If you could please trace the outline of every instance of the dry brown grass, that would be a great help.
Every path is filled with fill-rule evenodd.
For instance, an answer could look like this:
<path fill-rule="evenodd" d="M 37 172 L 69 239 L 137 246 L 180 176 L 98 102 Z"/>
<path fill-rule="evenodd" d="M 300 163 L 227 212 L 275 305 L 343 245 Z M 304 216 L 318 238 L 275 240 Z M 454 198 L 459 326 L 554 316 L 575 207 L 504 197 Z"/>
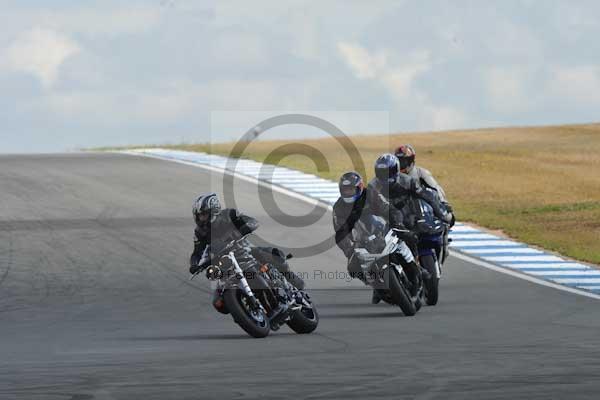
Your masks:
<path fill-rule="evenodd" d="M 378 154 L 390 150 L 395 144 L 411 143 L 417 150 L 418 164 L 430 169 L 446 189 L 460 220 L 473 222 L 492 229 L 499 229 L 517 239 L 568 255 L 581 260 L 600 263 L 600 124 L 572 126 L 486 129 L 432 134 L 404 134 L 373 136 L 355 136 L 351 138 L 360 151 L 368 170 L 368 178 L 372 173 L 372 163 Z M 256 141 L 247 148 L 244 157 L 262 161 L 277 147 L 290 143 L 301 143 L 323 153 L 329 162 L 329 170 L 316 171 L 314 163 L 304 156 L 288 156 L 280 164 L 317 174 L 335 180 L 345 171 L 351 168 L 351 162 L 341 147 L 332 139 L 290 141 Z M 177 148 L 230 155 L 232 144 L 208 146 L 202 145 L 171 146 Z"/>

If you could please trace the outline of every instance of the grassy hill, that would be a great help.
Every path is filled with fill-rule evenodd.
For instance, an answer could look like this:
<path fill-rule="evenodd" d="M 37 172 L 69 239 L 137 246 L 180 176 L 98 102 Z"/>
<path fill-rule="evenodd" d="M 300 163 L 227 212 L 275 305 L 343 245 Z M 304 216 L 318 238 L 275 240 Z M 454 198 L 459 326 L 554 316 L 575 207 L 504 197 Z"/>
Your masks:
<path fill-rule="evenodd" d="M 431 170 L 445 188 L 460 220 L 472 222 L 493 229 L 500 230 L 517 239 L 585 261 L 600 263 L 600 124 L 583 125 L 487 129 L 429 134 L 401 134 L 374 136 L 352 136 L 352 141 L 359 149 L 368 171 L 368 178 L 372 177 L 372 164 L 377 155 L 401 143 L 410 143 L 416 148 L 418 164 Z M 278 147 L 291 143 L 291 149 L 300 144 L 311 146 L 315 154 L 319 151 L 324 154 L 330 165 L 325 170 L 317 171 L 313 162 L 306 156 L 287 156 L 279 164 L 320 175 L 336 181 L 341 173 L 351 168 L 351 161 L 337 142 L 331 138 L 317 140 L 255 141 L 246 150 L 243 157 L 263 161 Z M 172 148 L 229 155 L 233 144 L 215 145 L 192 145 L 168 146 Z"/>

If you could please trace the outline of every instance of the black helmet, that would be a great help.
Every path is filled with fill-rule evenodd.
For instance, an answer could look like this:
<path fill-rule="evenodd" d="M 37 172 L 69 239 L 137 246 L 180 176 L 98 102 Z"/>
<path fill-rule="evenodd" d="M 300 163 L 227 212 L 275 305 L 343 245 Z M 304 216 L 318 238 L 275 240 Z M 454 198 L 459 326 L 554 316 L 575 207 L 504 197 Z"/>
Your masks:
<path fill-rule="evenodd" d="M 386 153 L 378 157 L 375 163 L 375 173 L 377 180 L 383 184 L 388 184 L 392 183 L 396 181 L 399 174 L 399 163 L 398 159 L 395 155 L 390 153 Z"/>
<path fill-rule="evenodd" d="M 364 183 L 362 177 L 357 172 L 351 171 L 352 172 L 347 172 L 342 175 L 339 181 L 339 189 L 341 197 L 345 203 L 353 203 L 360 198 L 364 190 Z"/>
<path fill-rule="evenodd" d="M 221 206 L 220 202 L 216 193 L 209 193 L 201 196 L 196 199 L 193 206 L 193 214 L 197 225 L 204 225 L 210 221 L 211 223 L 221 211 Z"/>
<path fill-rule="evenodd" d="M 414 149 L 411 145 L 401 145 L 395 150 L 395 154 L 399 161 L 400 167 L 401 172 L 409 174 L 412 170 L 414 168 L 415 162 L 416 153 Z"/>

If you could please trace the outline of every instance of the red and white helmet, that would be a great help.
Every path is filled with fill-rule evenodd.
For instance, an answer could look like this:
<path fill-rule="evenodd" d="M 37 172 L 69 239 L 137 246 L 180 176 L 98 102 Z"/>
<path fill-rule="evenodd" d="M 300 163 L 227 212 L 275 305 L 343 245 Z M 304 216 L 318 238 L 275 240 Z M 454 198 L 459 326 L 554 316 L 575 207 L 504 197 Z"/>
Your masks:
<path fill-rule="evenodd" d="M 394 152 L 399 161 L 400 165 L 400 170 L 402 173 L 409 174 L 414 167 L 415 163 L 416 153 L 414 149 L 411 145 L 405 144 L 407 145 L 402 145 L 397 148 Z"/>

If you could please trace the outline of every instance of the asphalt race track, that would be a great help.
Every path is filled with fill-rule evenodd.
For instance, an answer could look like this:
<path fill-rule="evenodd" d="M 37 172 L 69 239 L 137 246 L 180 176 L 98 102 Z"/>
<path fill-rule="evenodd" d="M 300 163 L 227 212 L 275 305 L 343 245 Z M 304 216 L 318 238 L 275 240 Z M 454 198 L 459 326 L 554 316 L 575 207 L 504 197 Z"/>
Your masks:
<path fill-rule="evenodd" d="M 249 338 L 229 317 L 216 313 L 209 304 L 210 283 L 201 277 L 190 282 L 187 267 L 192 241 L 191 203 L 195 195 L 210 188 L 219 192 L 222 177 L 199 168 L 147 158 L 114 154 L 68 154 L 64 155 L 0 156 L 0 399 L 224 399 L 247 398 L 306 399 L 516 399 L 588 399 L 600 397 L 600 301 L 533 284 L 451 258 L 446 265 L 439 306 L 424 308 L 416 317 L 406 318 L 394 306 L 370 304 L 370 291 L 338 279 L 308 279 L 322 319 L 315 334 L 298 336 L 285 327 L 263 340 Z M 281 228 L 258 203 L 256 187 L 249 183 L 237 182 L 237 206 L 262 222 L 260 234 L 285 246 L 306 246 L 332 234 L 329 213 L 309 228 Z M 332 249 L 318 256 L 292 259 L 293 268 L 304 273 L 346 271 L 342 253 Z M 274 195 L 281 209 L 297 216 L 313 209 L 296 199 Z"/>

